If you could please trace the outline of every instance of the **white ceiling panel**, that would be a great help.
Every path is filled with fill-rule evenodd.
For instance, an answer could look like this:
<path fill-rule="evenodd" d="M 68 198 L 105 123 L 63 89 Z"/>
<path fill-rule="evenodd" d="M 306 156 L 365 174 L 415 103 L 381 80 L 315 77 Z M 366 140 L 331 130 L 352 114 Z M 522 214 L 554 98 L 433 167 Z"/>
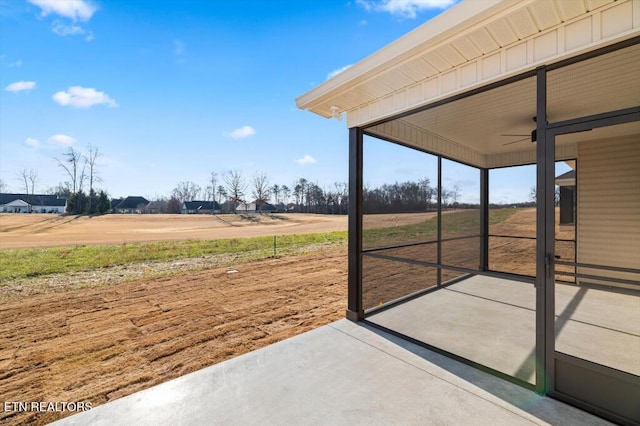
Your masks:
<path fill-rule="evenodd" d="M 575 0 L 569 1 L 561 0 L 556 2 L 560 14 L 563 21 L 567 21 L 586 13 L 587 9 L 584 0 Z"/>
<path fill-rule="evenodd" d="M 418 82 L 428 78 L 433 75 L 437 74 L 438 71 L 420 58 L 416 58 L 412 60 L 401 65 L 398 69 L 415 81 Z"/>
<path fill-rule="evenodd" d="M 470 34 L 470 37 L 475 43 L 482 52 L 486 54 L 494 51 L 500 47 L 497 42 L 485 28 L 482 28 L 477 30 Z"/>
<path fill-rule="evenodd" d="M 406 87 L 415 83 L 416 81 L 412 79 L 401 71 L 395 69 L 375 78 L 380 82 L 385 85 L 391 87 L 396 90 Z"/>
<path fill-rule="evenodd" d="M 553 1 L 547 0 L 538 0 L 530 5 L 529 9 L 540 31 L 542 31 L 560 23 L 561 21 L 559 14 Z M 570 2 L 574 0 L 566 0 Z"/>
<path fill-rule="evenodd" d="M 481 56 L 482 52 L 475 46 L 469 37 L 462 37 L 462 38 L 455 40 L 452 44 L 465 58 L 468 61 L 475 59 Z"/>
<path fill-rule="evenodd" d="M 385 85 L 381 83 L 376 79 L 372 79 L 365 82 L 358 86 L 362 90 L 376 98 L 381 98 L 387 95 L 392 91 L 390 87 Z"/>
<path fill-rule="evenodd" d="M 524 8 L 517 11 L 509 15 L 507 18 L 510 23 L 512 28 L 517 35 L 519 39 L 522 39 L 538 32 L 538 29 L 528 9 Z"/>
<path fill-rule="evenodd" d="M 447 62 L 454 66 L 456 66 L 466 62 L 465 57 L 458 52 L 455 48 L 449 45 L 446 45 L 436 50 L 436 53 L 443 57 Z"/>
<path fill-rule="evenodd" d="M 441 56 L 435 52 L 430 52 L 420 57 L 429 64 L 440 72 L 448 70 L 452 68 L 452 65 L 448 62 Z"/>
<path fill-rule="evenodd" d="M 587 0 L 587 6 L 589 11 L 591 11 L 611 3 L 616 0 Z"/>
<path fill-rule="evenodd" d="M 490 24 L 486 27 L 490 33 L 500 46 L 506 46 L 518 40 L 518 38 L 506 20 L 503 19 Z"/>

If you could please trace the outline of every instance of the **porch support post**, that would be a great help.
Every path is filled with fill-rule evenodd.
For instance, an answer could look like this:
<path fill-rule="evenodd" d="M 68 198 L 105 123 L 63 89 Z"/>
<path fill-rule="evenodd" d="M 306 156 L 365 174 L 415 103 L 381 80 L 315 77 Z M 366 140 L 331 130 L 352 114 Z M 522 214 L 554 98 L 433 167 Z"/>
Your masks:
<path fill-rule="evenodd" d="M 480 233 L 481 237 L 480 246 L 480 260 L 479 271 L 489 271 L 489 170 L 484 168 L 480 170 Z"/>
<path fill-rule="evenodd" d="M 553 203 L 554 187 L 555 151 L 554 146 L 547 143 L 547 73 L 545 67 L 541 67 L 536 70 L 537 86 L 536 136 L 537 174 L 536 207 L 537 226 L 536 237 L 536 391 L 541 394 L 546 394 L 552 385 L 553 379 L 552 363 L 555 333 L 553 319 L 547 320 L 547 316 L 552 316 L 554 312 L 553 265 L 554 225 L 554 206 L 548 203 Z"/>
<path fill-rule="evenodd" d="M 349 200 L 348 223 L 348 305 L 345 317 L 352 321 L 360 321 L 365 318 L 362 303 L 362 220 L 363 210 L 362 206 L 363 194 L 363 133 L 361 127 L 349 128 Z"/>
<path fill-rule="evenodd" d="M 438 155 L 437 170 L 437 217 L 437 264 L 440 265 L 442 264 L 442 157 Z M 438 267 L 437 274 L 437 285 L 440 286 L 442 285 L 442 268 Z"/>

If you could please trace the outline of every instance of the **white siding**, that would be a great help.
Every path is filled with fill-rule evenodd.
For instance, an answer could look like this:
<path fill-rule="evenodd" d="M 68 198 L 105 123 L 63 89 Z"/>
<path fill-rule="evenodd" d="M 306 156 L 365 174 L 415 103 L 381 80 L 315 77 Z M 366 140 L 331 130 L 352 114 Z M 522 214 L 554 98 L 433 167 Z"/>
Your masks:
<path fill-rule="evenodd" d="M 640 134 L 622 139 L 590 141 L 578 144 L 578 210 L 578 249 L 577 258 L 578 262 L 621 267 L 640 268 Z M 577 272 L 628 279 L 638 279 L 636 275 L 581 268 Z M 583 279 L 585 283 L 598 281 Z"/>

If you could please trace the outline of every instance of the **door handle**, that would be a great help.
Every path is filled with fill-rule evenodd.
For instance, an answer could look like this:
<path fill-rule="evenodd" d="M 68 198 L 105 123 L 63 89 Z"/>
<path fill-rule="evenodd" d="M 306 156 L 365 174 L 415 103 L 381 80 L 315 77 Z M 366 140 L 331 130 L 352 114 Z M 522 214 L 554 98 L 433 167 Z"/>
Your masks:
<path fill-rule="evenodd" d="M 553 261 L 553 257 L 551 254 L 547 253 L 545 256 L 545 270 L 547 278 L 551 279 L 551 268 Z"/>

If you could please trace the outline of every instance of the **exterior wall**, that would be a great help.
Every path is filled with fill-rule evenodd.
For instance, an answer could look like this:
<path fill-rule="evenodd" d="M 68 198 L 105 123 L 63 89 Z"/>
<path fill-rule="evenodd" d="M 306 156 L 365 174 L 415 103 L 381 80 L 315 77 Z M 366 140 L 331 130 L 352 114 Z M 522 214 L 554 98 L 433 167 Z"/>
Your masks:
<path fill-rule="evenodd" d="M 622 139 L 589 141 L 578 145 L 578 207 L 577 262 L 631 268 L 640 268 L 640 165 L 640 134 Z M 637 275 L 583 268 L 578 268 L 578 273 L 606 276 L 627 279 L 637 279 Z M 609 285 L 624 286 L 595 280 L 582 279 L 582 281 Z"/>
<path fill-rule="evenodd" d="M 61 214 L 65 212 L 66 208 L 66 206 L 33 206 L 32 211 L 34 213 L 57 213 Z"/>
<path fill-rule="evenodd" d="M 55 213 L 62 214 L 66 211 L 66 206 L 33 206 L 31 209 L 31 213 Z M 29 206 L 5 204 L 0 206 L 0 212 L 15 213 L 29 213 Z"/>

